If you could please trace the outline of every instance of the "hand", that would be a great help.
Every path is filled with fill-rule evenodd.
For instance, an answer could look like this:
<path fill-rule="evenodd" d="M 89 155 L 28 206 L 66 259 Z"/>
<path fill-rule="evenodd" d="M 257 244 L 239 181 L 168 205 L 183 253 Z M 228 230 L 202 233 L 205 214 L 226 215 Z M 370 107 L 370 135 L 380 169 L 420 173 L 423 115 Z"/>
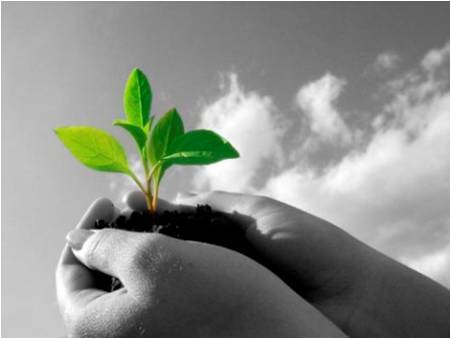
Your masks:
<path fill-rule="evenodd" d="M 276 276 L 255 262 L 235 252 L 215 246 L 191 241 L 184 241 L 157 234 L 149 234 L 107 229 L 96 231 L 88 230 L 97 218 L 111 220 L 115 214 L 113 204 L 106 199 L 100 199 L 93 204 L 83 218 L 77 229 L 68 235 L 70 248 L 66 245 L 57 268 L 56 278 L 58 299 L 70 336 L 106 337 L 169 336 L 197 337 L 201 336 L 218 337 L 250 336 L 254 337 L 343 336 L 337 327 L 290 289 Z M 97 270 L 119 278 L 125 287 L 110 293 L 96 289 L 92 270 Z"/>
<path fill-rule="evenodd" d="M 188 205 L 208 204 L 215 210 L 230 214 L 246 229 L 246 237 L 259 256 L 259 261 L 278 275 L 298 293 L 318 309 L 350 336 L 368 337 L 381 336 L 387 337 L 398 336 L 444 336 L 449 337 L 449 291 L 431 280 L 413 271 L 378 252 L 326 221 L 290 206 L 266 197 L 220 192 L 213 192 L 199 195 L 179 195 L 176 203 Z M 141 197 L 135 195 L 129 199 L 131 207 L 142 205 Z"/>

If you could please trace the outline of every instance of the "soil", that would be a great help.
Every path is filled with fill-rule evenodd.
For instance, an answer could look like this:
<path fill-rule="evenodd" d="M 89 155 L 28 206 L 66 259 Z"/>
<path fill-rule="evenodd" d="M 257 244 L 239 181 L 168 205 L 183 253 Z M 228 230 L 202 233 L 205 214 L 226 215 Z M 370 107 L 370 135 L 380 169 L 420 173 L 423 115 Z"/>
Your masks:
<path fill-rule="evenodd" d="M 159 233 L 176 238 L 186 240 L 191 240 L 208 243 L 228 248 L 253 258 L 252 250 L 245 238 L 243 228 L 237 224 L 224 214 L 213 211 L 209 205 L 198 205 L 194 212 L 190 212 L 166 211 L 160 214 L 152 215 L 147 211 L 139 212 L 135 211 L 128 217 L 121 215 L 110 223 L 100 219 L 95 222 L 95 228 L 99 229 L 106 228 L 112 228 L 138 232 L 152 232 Z M 97 272 L 98 287 L 110 291 L 118 290 L 122 285 L 119 279 Z"/>

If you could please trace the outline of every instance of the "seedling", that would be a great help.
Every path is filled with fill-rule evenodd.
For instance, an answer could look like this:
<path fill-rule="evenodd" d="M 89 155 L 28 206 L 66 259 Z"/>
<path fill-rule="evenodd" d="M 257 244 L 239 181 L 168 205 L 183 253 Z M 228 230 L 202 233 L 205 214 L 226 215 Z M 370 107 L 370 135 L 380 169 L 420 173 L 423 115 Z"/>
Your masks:
<path fill-rule="evenodd" d="M 121 127 L 129 133 L 135 141 L 144 170 L 145 177 L 142 182 L 129 166 L 125 150 L 115 137 L 100 129 L 87 126 L 71 126 L 56 128 L 54 131 L 62 142 L 79 161 L 89 168 L 99 171 L 122 173 L 128 175 L 145 195 L 148 209 L 152 213 L 156 212 L 159 188 L 164 175 L 169 168 L 174 165 L 205 165 L 232 158 L 238 158 L 240 153 L 226 140 L 213 131 L 200 129 L 185 132 L 183 121 L 175 108 L 171 109 L 160 118 L 153 127 L 154 116 L 150 114 L 152 99 L 152 92 L 148 81 L 144 73 L 136 67 L 130 74 L 125 86 L 123 98 L 123 106 L 126 119 L 114 120 L 113 125 Z"/>

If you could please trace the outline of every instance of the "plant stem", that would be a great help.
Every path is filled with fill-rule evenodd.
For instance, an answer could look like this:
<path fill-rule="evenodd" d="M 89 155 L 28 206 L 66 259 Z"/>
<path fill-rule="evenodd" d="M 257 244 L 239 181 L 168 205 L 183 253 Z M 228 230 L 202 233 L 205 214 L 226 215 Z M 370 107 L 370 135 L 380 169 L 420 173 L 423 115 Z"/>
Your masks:
<path fill-rule="evenodd" d="M 146 181 L 147 185 L 147 189 L 148 195 L 146 195 L 146 199 L 147 205 L 148 208 L 151 213 L 156 213 L 157 200 L 158 189 L 154 193 L 152 196 L 151 184 L 153 175 L 160 165 L 159 161 L 158 163 L 153 166 L 150 171 L 147 175 Z M 156 179 L 154 184 L 156 185 L 156 181 Z"/>
<path fill-rule="evenodd" d="M 158 199 L 159 184 L 160 183 L 156 182 L 154 184 L 154 189 L 152 201 L 152 209 L 155 213 L 156 212 Z"/>
<path fill-rule="evenodd" d="M 145 188 L 143 186 L 139 180 L 133 172 L 132 170 L 129 170 L 129 173 L 128 173 L 133 180 L 144 194 L 147 196 L 147 192 Z"/>
<path fill-rule="evenodd" d="M 147 207 L 149 211 L 152 214 L 156 212 L 153 210 L 152 201 L 151 184 L 152 175 L 148 175 L 147 180 L 146 178 L 147 190 L 146 199 Z"/>
<path fill-rule="evenodd" d="M 149 186 L 150 186 L 150 182 L 152 178 L 153 175 L 157 169 L 161 164 L 160 162 L 157 162 L 151 169 L 147 176 L 147 181 L 149 182 Z"/>
<path fill-rule="evenodd" d="M 149 167 L 147 155 L 147 147 L 144 147 L 144 149 L 140 151 L 141 160 L 143 165 L 145 177 L 145 185 L 144 192 L 143 192 L 145 196 L 146 202 L 147 207 L 150 213 L 152 213 L 152 197 L 150 184 L 149 171 Z"/>
<path fill-rule="evenodd" d="M 145 196 L 147 208 L 152 215 L 154 213 L 152 205 L 152 196 L 149 190 L 149 193 L 145 194 Z"/>
<path fill-rule="evenodd" d="M 150 181 L 148 181 L 148 189 L 145 188 L 141 183 L 134 173 L 130 170 L 129 173 L 130 176 L 144 194 L 146 202 L 147 207 L 150 213 L 155 213 L 155 209 L 153 207 L 153 200 L 150 188 Z"/>
<path fill-rule="evenodd" d="M 143 165 L 145 175 L 146 179 L 148 176 L 149 169 L 147 161 L 147 157 L 145 155 L 145 151 L 146 153 L 145 149 L 143 152 L 140 152 L 141 161 Z"/>

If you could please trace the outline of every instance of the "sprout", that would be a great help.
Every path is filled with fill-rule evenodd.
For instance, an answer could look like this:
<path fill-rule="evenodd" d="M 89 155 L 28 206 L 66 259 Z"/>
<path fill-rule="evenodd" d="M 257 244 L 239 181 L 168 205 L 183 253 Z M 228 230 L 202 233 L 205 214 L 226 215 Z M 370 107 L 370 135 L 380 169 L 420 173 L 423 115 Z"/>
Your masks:
<path fill-rule="evenodd" d="M 100 171 L 122 173 L 130 176 L 145 196 L 148 208 L 151 213 L 156 213 L 159 188 L 164 175 L 169 168 L 174 165 L 205 165 L 228 159 L 240 157 L 238 151 L 226 140 L 212 131 L 206 130 L 194 130 L 185 132 L 183 121 L 175 108 L 171 109 L 162 116 L 154 126 L 155 117 L 150 114 L 152 98 L 152 92 L 146 76 L 140 69 L 134 68 L 130 74 L 125 87 L 123 99 L 125 118 L 114 120 L 113 125 L 121 127 L 129 133 L 135 141 L 146 176 L 142 182 L 129 166 L 126 153 L 121 144 L 111 135 L 100 129 L 87 126 L 71 126 L 56 128 L 55 132 L 61 141 L 78 160 L 89 168 Z"/>

